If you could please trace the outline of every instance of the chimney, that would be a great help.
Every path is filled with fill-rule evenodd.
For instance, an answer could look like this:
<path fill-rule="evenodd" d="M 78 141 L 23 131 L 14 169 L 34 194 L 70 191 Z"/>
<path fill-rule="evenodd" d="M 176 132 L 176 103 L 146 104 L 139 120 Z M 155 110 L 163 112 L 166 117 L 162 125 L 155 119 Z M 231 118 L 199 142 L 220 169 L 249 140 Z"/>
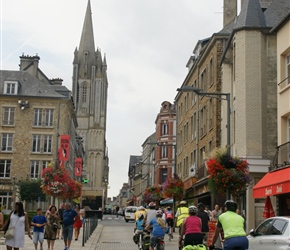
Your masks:
<path fill-rule="evenodd" d="M 237 16 L 237 0 L 224 0 L 224 4 L 223 27 L 224 27 L 233 21 Z"/>
<path fill-rule="evenodd" d="M 50 80 L 51 84 L 54 85 L 62 86 L 63 79 L 59 78 L 54 78 Z"/>
<path fill-rule="evenodd" d="M 33 76 L 37 77 L 38 68 L 40 57 L 38 55 L 34 56 L 25 56 L 23 53 L 21 57 L 20 55 L 20 71 L 25 71 L 29 69 L 32 65 L 32 72 L 31 72 Z"/>

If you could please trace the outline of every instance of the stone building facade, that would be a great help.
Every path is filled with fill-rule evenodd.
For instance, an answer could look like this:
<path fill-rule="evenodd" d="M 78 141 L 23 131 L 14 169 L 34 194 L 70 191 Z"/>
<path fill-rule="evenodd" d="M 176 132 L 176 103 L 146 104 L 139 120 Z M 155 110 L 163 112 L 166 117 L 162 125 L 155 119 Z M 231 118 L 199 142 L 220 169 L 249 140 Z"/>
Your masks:
<path fill-rule="evenodd" d="M 20 71 L 0 70 L 0 114 L 1 118 L 0 133 L 1 137 L 0 160 L 0 202 L 2 206 L 5 205 L 7 209 L 11 209 L 16 196 L 17 186 L 18 182 L 22 180 L 37 179 L 41 178 L 42 170 L 46 167 L 49 162 L 56 162 L 58 156 L 59 140 L 59 136 L 65 134 L 70 135 L 70 149 L 69 160 L 64 164 L 73 177 L 74 161 L 78 155 L 76 134 L 77 120 L 75 115 L 74 106 L 71 96 L 71 92 L 64 86 L 62 86 L 62 79 L 57 78 L 53 79 L 49 79 L 39 68 L 40 56 L 28 56 L 22 55 L 20 58 Z"/>
<path fill-rule="evenodd" d="M 221 99 L 217 96 L 198 96 L 194 91 L 186 92 L 181 91 L 176 97 L 177 111 L 177 172 L 183 179 L 185 183 L 186 193 L 186 198 L 189 204 L 196 204 L 195 200 L 211 206 L 219 200 L 219 196 L 212 197 L 207 186 L 208 176 L 204 162 L 214 148 L 224 146 L 226 146 L 221 144 Z M 222 57 L 223 51 L 229 35 L 230 24 L 220 32 L 215 34 L 210 38 L 198 41 L 193 52 L 194 56 L 190 58 L 187 66 L 189 70 L 188 74 L 181 87 L 188 86 L 199 89 L 203 92 L 207 92 L 212 93 L 221 91 L 221 69 L 219 62 Z"/>
<path fill-rule="evenodd" d="M 93 30 L 93 26 L 90 1 L 88 1 L 81 38 L 79 46 L 74 52 L 73 71 L 73 87 L 72 91 L 75 102 L 78 123 L 79 125 L 77 131 L 78 135 L 83 138 L 85 153 L 83 178 L 87 178 L 88 182 L 83 188 L 83 196 L 88 197 L 103 196 L 103 201 L 107 200 L 107 191 L 109 179 L 109 162 L 106 139 L 107 105 L 107 97 L 108 85 L 106 57 L 102 57 L 100 49 L 95 50 L 95 46 Z"/>

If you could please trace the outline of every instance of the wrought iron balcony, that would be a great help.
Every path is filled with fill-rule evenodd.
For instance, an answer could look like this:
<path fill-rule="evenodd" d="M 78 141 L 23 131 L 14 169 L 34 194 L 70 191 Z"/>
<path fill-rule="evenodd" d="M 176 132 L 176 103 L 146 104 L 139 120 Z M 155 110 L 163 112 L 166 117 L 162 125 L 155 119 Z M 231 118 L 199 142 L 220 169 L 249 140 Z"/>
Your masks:
<path fill-rule="evenodd" d="M 206 167 L 204 163 L 202 164 L 198 167 L 198 171 L 197 176 L 199 180 L 204 178 L 208 176 L 208 172 Z"/>
<path fill-rule="evenodd" d="M 282 144 L 281 145 L 276 147 L 276 153 L 273 160 L 270 168 L 269 171 L 284 167 L 290 165 L 290 140 L 289 142 Z"/>

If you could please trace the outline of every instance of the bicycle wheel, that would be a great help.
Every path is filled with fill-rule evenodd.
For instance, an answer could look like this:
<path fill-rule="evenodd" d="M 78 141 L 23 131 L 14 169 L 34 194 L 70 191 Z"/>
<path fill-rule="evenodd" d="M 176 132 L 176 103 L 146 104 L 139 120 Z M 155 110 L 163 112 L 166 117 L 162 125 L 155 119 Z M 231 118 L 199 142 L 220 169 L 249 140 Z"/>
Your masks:
<path fill-rule="evenodd" d="M 139 250 L 143 250 L 143 244 L 142 235 L 140 232 L 139 235 L 138 248 Z"/>

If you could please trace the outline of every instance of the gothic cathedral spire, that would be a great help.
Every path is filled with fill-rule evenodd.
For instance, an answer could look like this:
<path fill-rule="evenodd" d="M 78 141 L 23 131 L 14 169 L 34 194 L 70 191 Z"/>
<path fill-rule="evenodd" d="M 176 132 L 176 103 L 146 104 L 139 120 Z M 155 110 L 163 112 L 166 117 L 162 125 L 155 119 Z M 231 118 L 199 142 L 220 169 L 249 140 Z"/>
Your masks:
<path fill-rule="evenodd" d="M 86 12 L 80 42 L 79 47 L 74 50 L 73 71 L 73 97 L 77 115 L 78 127 L 77 132 L 84 140 L 85 157 L 84 162 L 84 167 L 87 176 L 82 176 L 90 181 L 86 186 L 100 190 L 104 190 L 104 194 L 107 193 L 105 180 L 108 180 L 108 163 L 106 139 L 107 96 L 108 87 L 107 74 L 107 65 L 106 58 L 102 59 L 102 57 L 100 49 L 95 50 L 91 5 L 90 0 L 88 0 Z M 86 195 L 85 189 L 83 194 Z"/>

